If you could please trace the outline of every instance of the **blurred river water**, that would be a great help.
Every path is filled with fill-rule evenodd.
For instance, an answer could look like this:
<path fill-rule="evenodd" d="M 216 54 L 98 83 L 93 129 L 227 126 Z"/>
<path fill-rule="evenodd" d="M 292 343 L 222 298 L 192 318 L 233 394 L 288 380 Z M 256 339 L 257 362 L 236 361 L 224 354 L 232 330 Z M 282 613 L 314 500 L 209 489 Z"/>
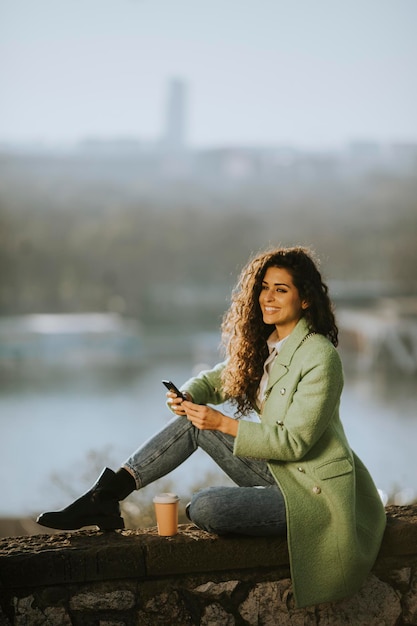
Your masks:
<path fill-rule="evenodd" d="M 66 373 L 50 370 L 31 377 L 5 377 L 0 388 L 0 469 L 2 479 L 0 517 L 35 515 L 42 510 L 64 506 L 90 486 L 100 468 L 107 465 L 115 469 L 146 439 L 167 423 L 172 416 L 165 404 L 165 390 L 161 383 L 162 378 L 171 378 L 178 386 L 204 366 L 212 366 L 217 362 L 214 347 L 219 339 L 216 335 L 193 332 L 182 337 L 146 334 L 143 360 L 135 366 L 102 370 L 84 364 Z M 415 449 L 417 438 L 417 419 L 416 410 L 417 388 L 414 376 L 394 378 L 381 375 L 357 375 L 351 373 L 346 375 L 345 389 L 342 398 L 341 415 L 351 446 L 369 468 L 379 489 L 400 505 L 416 499 L 417 456 Z M 211 480 L 224 475 L 202 451 L 198 451 L 170 476 L 178 491 L 189 495 L 196 483 L 200 488 L 209 472 Z"/>

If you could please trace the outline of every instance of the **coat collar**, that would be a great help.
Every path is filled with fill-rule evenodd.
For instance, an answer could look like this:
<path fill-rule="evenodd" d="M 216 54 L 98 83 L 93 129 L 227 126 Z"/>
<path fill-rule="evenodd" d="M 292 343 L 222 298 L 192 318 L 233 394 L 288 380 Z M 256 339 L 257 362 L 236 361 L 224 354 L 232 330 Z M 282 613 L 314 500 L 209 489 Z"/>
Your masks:
<path fill-rule="evenodd" d="M 288 371 L 288 367 L 292 359 L 294 353 L 308 334 L 311 332 L 305 318 L 301 318 L 289 336 L 277 357 L 272 367 L 268 382 L 268 390 Z"/>

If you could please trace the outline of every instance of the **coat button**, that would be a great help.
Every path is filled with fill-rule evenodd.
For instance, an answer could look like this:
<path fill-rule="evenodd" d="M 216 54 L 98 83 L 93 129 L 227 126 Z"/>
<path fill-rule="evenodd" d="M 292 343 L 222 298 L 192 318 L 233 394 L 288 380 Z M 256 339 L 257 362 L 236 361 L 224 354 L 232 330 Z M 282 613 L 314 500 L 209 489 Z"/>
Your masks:
<path fill-rule="evenodd" d="M 285 388 L 281 388 L 280 390 L 280 394 L 283 395 L 285 395 L 286 391 L 286 390 Z"/>
<path fill-rule="evenodd" d="M 317 494 L 317 495 L 321 493 L 321 488 L 319 486 L 315 486 L 314 488 L 313 486 L 313 493 Z"/>
<path fill-rule="evenodd" d="M 299 472 L 304 473 L 305 473 L 305 470 L 301 467 L 299 467 L 297 468 Z"/>
<path fill-rule="evenodd" d="M 279 420 L 278 422 L 277 420 L 277 425 L 283 427 L 284 424 L 283 421 Z"/>

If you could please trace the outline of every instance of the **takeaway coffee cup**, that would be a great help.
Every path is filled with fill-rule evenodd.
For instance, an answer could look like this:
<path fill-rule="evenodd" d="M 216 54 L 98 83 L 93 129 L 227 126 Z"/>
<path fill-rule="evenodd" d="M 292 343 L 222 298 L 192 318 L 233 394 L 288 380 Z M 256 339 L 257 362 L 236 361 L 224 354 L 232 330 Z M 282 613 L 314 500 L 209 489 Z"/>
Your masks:
<path fill-rule="evenodd" d="M 161 536 L 172 536 L 177 534 L 178 530 L 178 507 L 179 497 L 172 493 L 163 493 L 159 495 L 156 495 L 153 499 L 155 510 L 158 529 L 158 534 Z"/>

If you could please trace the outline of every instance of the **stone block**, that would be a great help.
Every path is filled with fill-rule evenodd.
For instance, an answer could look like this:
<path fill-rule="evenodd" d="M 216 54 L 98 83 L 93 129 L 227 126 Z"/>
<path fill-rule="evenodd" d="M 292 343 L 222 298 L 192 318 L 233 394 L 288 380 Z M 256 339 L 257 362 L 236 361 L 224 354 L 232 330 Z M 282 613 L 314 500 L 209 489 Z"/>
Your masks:
<path fill-rule="evenodd" d="M 71 610 L 78 611 L 90 611 L 105 610 L 126 611 L 134 607 L 135 603 L 135 596 L 131 591 L 123 589 L 111 591 L 105 591 L 98 589 L 94 592 L 84 592 L 76 594 L 71 598 L 69 605 Z"/>

